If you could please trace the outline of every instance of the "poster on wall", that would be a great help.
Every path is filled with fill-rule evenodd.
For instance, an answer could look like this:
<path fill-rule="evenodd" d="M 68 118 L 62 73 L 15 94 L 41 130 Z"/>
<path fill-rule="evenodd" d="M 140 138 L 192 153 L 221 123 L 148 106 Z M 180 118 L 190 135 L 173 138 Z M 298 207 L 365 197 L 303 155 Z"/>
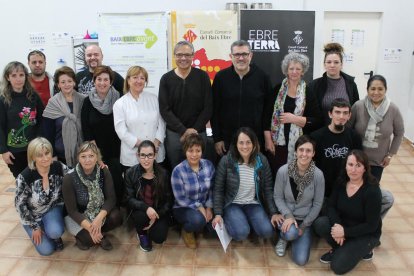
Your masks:
<path fill-rule="evenodd" d="M 281 72 L 281 63 L 285 55 L 292 51 L 301 53 L 307 55 L 310 61 L 309 69 L 303 78 L 308 82 L 312 80 L 313 71 L 315 11 L 288 11 L 266 10 L 240 10 L 240 38 L 249 42 L 253 53 L 253 62 L 269 74 L 273 85 L 281 82 L 285 76 Z"/>
<path fill-rule="evenodd" d="M 195 49 L 195 53 L 192 65 L 207 72 L 212 82 L 216 73 L 222 69 L 229 67 L 232 64 L 229 56 L 231 43 L 238 39 L 237 20 L 237 13 L 233 11 L 175 11 L 171 13 L 171 45 L 172 49 L 178 41 L 186 40 L 192 43 Z M 172 58 L 171 65 L 175 67 L 174 59 Z"/>
<path fill-rule="evenodd" d="M 143 67 L 148 71 L 149 79 L 146 90 L 158 95 L 159 80 L 164 73 L 168 71 L 167 64 L 167 40 L 166 36 L 167 30 L 167 16 L 165 12 L 155 13 L 112 14 L 108 13 L 103 13 L 99 15 L 99 44 L 103 52 L 103 63 L 109 66 L 124 77 L 129 67 L 137 65 Z"/>

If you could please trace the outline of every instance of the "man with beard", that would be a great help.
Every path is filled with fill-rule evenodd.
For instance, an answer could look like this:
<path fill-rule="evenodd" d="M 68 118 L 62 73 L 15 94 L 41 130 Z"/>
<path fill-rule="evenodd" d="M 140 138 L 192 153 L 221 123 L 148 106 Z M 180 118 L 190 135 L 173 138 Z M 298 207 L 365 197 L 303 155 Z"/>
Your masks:
<path fill-rule="evenodd" d="M 344 168 L 343 163 L 347 156 L 348 152 L 354 149 L 362 149 L 362 142 L 360 136 L 352 129 L 345 126 L 351 116 L 351 107 L 348 101 L 342 98 L 337 98 L 332 102 L 330 110 L 328 114 L 331 121 L 329 125 L 311 133 L 311 137 L 317 142 L 314 159 L 317 167 L 322 170 L 325 178 L 325 197 L 329 197 L 336 180 L 340 173 L 340 168 Z"/>
<path fill-rule="evenodd" d="M 53 76 L 49 74 L 49 73 L 45 71 L 46 67 L 46 58 L 44 53 L 38 50 L 33 50 L 28 55 L 28 65 L 30 69 L 31 73 L 29 76 L 29 80 L 31 84 L 34 89 L 39 95 L 45 107 L 49 100 L 55 93 L 55 89 L 54 85 Z"/>
<path fill-rule="evenodd" d="M 93 77 L 93 73 L 96 67 L 102 65 L 103 57 L 102 51 L 100 47 L 96 44 L 92 44 L 87 46 L 85 50 L 85 61 L 87 65 L 86 69 L 77 73 L 76 76 L 77 92 L 88 95 L 91 90 L 94 86 Z M 124 79 L 121 75 L 114 71 L 114 76 L 113 87 L 122 95 L 124 83 Z"/>

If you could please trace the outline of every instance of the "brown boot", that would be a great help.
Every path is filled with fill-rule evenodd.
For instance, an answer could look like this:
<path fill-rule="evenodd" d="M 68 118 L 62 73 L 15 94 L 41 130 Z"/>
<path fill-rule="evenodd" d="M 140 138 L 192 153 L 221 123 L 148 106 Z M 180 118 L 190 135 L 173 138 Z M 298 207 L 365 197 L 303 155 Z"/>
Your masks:
<path fill-rule="evenodd" d="M 182 237 L 186 246 L 191 249 L 196 249 L 197 247 L 197 245 L 194 234 L 193 232 L 187 232 L 183 229 L 182 228 L 181 235 Z"/>

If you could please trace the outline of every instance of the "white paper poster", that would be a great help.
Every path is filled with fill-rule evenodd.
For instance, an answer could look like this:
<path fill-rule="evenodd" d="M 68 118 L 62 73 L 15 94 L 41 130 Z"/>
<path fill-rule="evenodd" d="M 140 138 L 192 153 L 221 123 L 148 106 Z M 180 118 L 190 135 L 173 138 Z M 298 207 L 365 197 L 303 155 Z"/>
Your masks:
<path fill-rule="evenodd" d="M 166 36 L 167 28 L 167 20 L 166 13 L 161 12 L 159 13 L 145 13 L 123 14 L 99 14 L 99 44 L 103 52 L 103 63 L 109 66 L 124 77 L 129 67 L 136 65 L 143 67 L 148 71 L 149 77 L 148 85 L 145 90 L 158 95 L 159 80 L 163 74 L 167 72 L 167 40 Z"/>

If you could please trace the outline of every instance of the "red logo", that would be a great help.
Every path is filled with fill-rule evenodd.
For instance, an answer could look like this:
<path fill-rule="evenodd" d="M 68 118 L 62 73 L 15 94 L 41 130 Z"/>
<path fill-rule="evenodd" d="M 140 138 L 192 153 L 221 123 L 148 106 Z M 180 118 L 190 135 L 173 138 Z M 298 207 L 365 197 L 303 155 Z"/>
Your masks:
<path fill-rule="evenodd" d="M 188 30 L 183 36 L 183 38 L 187 41 L 191 43 L 196 40 L 197 36 L 192 30 Z"/>

